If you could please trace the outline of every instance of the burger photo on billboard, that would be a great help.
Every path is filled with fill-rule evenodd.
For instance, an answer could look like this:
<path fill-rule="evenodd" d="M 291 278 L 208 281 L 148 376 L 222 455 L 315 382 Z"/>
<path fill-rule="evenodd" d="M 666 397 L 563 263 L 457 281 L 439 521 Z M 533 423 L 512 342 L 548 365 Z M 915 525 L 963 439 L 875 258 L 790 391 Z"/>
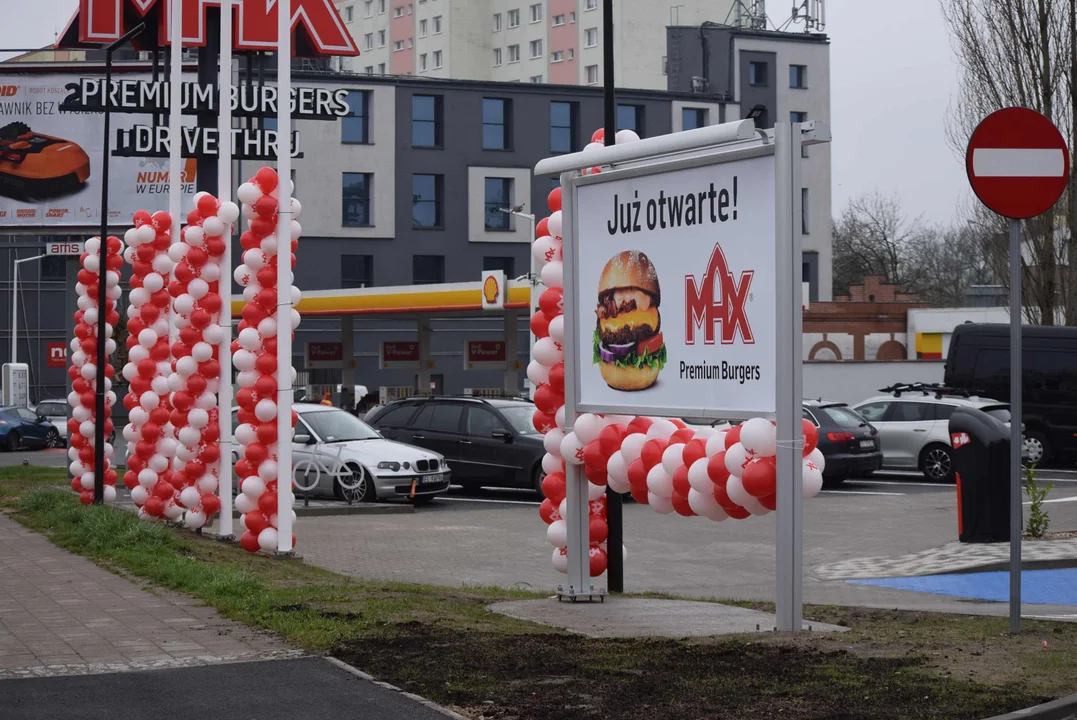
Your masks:
<path fill-rule="evenodd" d="M 597 290 L 596 325 L 593 348 L 593 363 L 598 365 L 602 377 L 609 387 L 625 391 L 643 390 L 653 386 L 667 361 L 667 353 L 662 334 L 659 310 L 661 291 L 655 267 L 643 252 L 632 250 L 618 253 L 607 262 L 600 276 Z"/>

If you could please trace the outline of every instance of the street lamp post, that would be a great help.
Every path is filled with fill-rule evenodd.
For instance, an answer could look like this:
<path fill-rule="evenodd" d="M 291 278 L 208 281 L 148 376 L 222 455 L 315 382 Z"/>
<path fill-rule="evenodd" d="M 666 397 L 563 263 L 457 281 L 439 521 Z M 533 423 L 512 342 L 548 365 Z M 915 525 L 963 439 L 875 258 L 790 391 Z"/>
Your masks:
<path fill-rule="evenodd" d="M 529 241 L 530 268 L 528 277 L 530 286 L 530 304 L 531 314 L 533 314 L 537 305 L 539 293 L 537 288 L 540 284 L 533 251 L 531 253 L 530 244 L 535 241 L 536 216 L 532 213 L 523 213 L 524 204 L 509 208 L 499 208 L 500 212 L 526 219 L 529 221 L 530 230 Z M 534 357 L 534 348 L 536 339 L 533 333 L 529 333 L 529 363 Z M 530 400 L 534 399 L 535 389 L 534 385 L 528 381 Z"/>
<path fill-rule="evenodd" d="M 13 264 L 12 289 L 12 332 L 11 361 L 14 365 L 17 361 L 17 322 L 18 306 L 18 268 L 19 264 L 36 260 L 46 257 L 45 253 L 31 257 L 20 259 L 16 259 Z"/>

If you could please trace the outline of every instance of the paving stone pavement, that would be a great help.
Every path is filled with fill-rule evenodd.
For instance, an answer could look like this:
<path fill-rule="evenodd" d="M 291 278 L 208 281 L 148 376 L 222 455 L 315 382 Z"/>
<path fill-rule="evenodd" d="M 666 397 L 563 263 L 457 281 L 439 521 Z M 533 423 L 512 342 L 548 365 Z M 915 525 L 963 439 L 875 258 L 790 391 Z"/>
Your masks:
<path fill-rule="evenodd" d="M 54 546 L 48 539 L 0 513 L 0 678 L 94 674 L 292 657 L 300 656 L 277 638 L 223 618 L 194 599 L 155 588 L 152 592 L 87 560 Z"/>
<path fill-rule="evenodd" d="M 825 580 L 839 580 L 944 574 L 1008 563 L 1010 556 L 1010 543 L 963 544 L 959 542 L 952 542 L 939 547 L 919 552 L 892 557 L 867 557 L 851 559 L 816 567 L 812 572 L 817 578 Z M 1077 537 L 1045 541 L 1024 541 L 1021 545 L 1021 563 L 1035 562 L 1072 561 L 1077 565 Z"/>

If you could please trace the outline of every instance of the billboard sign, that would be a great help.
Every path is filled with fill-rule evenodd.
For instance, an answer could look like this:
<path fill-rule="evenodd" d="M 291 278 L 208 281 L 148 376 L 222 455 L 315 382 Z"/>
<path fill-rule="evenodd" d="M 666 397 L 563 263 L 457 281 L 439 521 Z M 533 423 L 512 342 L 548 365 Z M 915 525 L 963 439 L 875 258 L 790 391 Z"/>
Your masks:
<path fill-rule="evenodd" d="M 420 358 L 419 343 L 415 341 L 385 341 L 380 344 L 379 359 L 379 367 L 386 369 L 418 369 Z"/>
<path fill-rule="evenodd" d="M 506 343 L 501 340 L 490 341 L 484 340 L 471 340 L 465 342 L 464 359 L 464 370 L 488 369 L 501 370 L 506 369 Z"/>
<path fill-rule="evenodd" d="M 336 342 L 308 342 L 306 348 L 306 364 L 308 369 L 331 368 L 342 368 L 344 356 L 344 347 L 342 343 Z"/>
<path fill-rule="evenodd" d="M 48 241 L 46 244 L 46 255 L 67 255 L 80 256 L 84 251 L 85 244 L 81 241 Z"/>
<path fill-rule="evenodd" d="M 49 342 L 47 345 L 47 367 L 63 369 L 67 364 L 67 345 L 62 342 Z"/>
<path fill-rule="evenodd" d="M 79 83 L 79 76 L 73 74 L 19 75 L 0 75 L 0 86 L 10 89 L 0 99 L 0 228 L 95 227 L 100 225 L 101 166 L 103 149 L 103 115 L 66 112 L 60 106 L 70 92 L 68 85 Z M 152 211 L 167 209 L 168 158 L 112 158 L 109 182 L 109 224 L 129 227 L 134 212 L 141 209 Z M 181 181 L 185 208 L 195 193 L 195 160 L 185 163 Z M 114 115 L 111 122 L 116 131 L 129 133 L 137 121 L 134 116 Z"/>
<path fill-rule="evenodd" d="M 501 270 L 493 270 L 491 271 L 483 271 L 481 278 L 482 282 L 482 310 L 504 310 L 507 294 L 507 289 L 505 273 Z"/>
<path fill-rule="evenodd" d="M 566 314 L 572 317 L 565 363 L 574 363 L 576 411 L 648 413 L 671 416 L 732 417 L 775 412 L 777 367 L 776 212 L 775 157 L 757 152 L 724 161 L 669 163 L 667 169 L 623 170 L 574 179 L 576 195 L 572 204 L 573 239 L 566 267 Z"/>

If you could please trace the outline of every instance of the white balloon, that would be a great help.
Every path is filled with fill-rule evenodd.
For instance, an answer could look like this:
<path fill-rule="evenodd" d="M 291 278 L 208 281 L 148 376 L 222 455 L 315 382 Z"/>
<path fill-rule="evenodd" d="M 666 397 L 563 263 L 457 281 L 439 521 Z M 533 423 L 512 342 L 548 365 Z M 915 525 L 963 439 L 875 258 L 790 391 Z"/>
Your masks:
<path fill-rule="evenodd" d="M 617 131 L 615 138 L 615 144 L 623 144 L 629 142 L 639 141 L 640 139 L 637 133 L 629 129 L 624 129 Z"/>
<path fill-rule="evenodd" d="M 129 299 L 131 306 L 137 308 L 149 301 L 149 291 L 144 288 L 132 288 L 129 294 Z"/>
<path fill-rule="evenodd" d="M 541 463 L 542 469 L 544 473 L 549 474 L 562 471 L 562 461 L 560 457 L 549 453 L 543 455 Z"/>
<path fill-rule="evenodd" d="M 198 396 L 195 400 L 195 406 L 202 410 L 208 411 L 218 406 L 216 395 L 208 390 L 208 382 L 207 384 L 207 390 Z"/>
<path fill-rule="evenodd" d="M 150 272 L 143 279 L 143 286 L 148 292 L 153 293 L 157 292 L 164 288 L 165 284 L 165 279 L 159 274 L 155 272 Z"/>
<path fill-rule="evenodd" d="M 747 509 L 750 502 L 755 500 L 744 488 L 740 477 L 731 474 L 726 483 L 725 489 L 728 496 L 733 502 Z"/>
<path fill-rule="evenodd" d="M 278 471 L 278 463 L 274 460 L 268 460 L 268 459 L 259 464 L 258 471 L 258 475 L 263 481 L 268 482 L 277 479 Z M 275 449 L 273 452 L 275 455 Z"/>
<path fill-rule="evenodd" d="M 555 342 L 563 344 L 564 340 L 564 315 L 558 315 L 550 321 L 548 327 L 549 335 L 553 338 Z"/>
<path fill-rule="evenodd" d="M 201 408 L 196 407 L 189 410 L 187 418 L 188 424 L 196 428 L 203 428 L 209 421 L 209 416 L 207 411 Z"/>
<path fill-rule="evenodd" d="M 725 432 L 720 432 L 707 438 L 705 449 L 706 457 L 709 458 L 721 452 L 725 452 Z"/>
<path fill-rule="evenodd" d="M 252 282 L 245 287 L 242 294 L 243 298 L 246 302 L 253 302 L 261 288 L 256 282 Z"/>
<path fill-rule="evenodd" d="M 667 446 L 662 455 L 661 464 L 666 471 L 671 477 L 684 463 L 683 458 L 684 444 L 677 444 Z"/>
<path fill-rule="evenodd" d="M 566 415 L 565 406 L 563 405 L 557 409 L 555 413 L 555 426 L 559 429 L 563 431 L 565 427 Z"/>
<path fill-rule="evenodd" d="M 185 258 L 190 246 L 184 243 L 171 244 L 167 252 L 168 258 L 175 263 L 179 263 Z"/>
<path fill-rule="evenodd" d="M 769 514 L 771 511 L 763 506 L 758 499 L 749 495 L 748 501 L 742 506 L 754 516 L 763 516 Z"/>
<path fill-rule="evenodd" d="M 90 420 L 86 420 L 79 425 L 79 432 L 83 437 L 90 438 L 94 437 L 95 424 Z"/>
<path fill-rule="evenodd" d="M 673 490 L 672 476 L 660 463 L 651 468 L 647 475 L 647 486 L 650 493 L 665 498 L 672 498 Z"/>
<path fill-rule="evenodd" d="M 583 446 L 578 436 L 573 432 L 569 432 L 565 436 L 561 444 L 561 456 L 567 463 L 580 466 L 583 462 Z"/>
<path fill-rule="evenodd" d="M 535 344 L 533 353 L 536 360 L 547 367 L 551 367 L 562 361 L 564 357 L 563 349 L 550 337 L 545 337 L 537 340 Z"/>
<path fill-rule="evenodd" d="M 648 429 L 646 435 L 648 439 L 658 439 L 667 440 L 679 429 L 672 421 L 662 418 L 654 420 Z"/>
<path fill-rule="evenodd" d="M 693 488 L 689 490 L 687 498 L 689 506 L 696 514 L 715 521 L 725 520 L 729 517 L 717 502 L 712 492 L 700 492 Z"/>
<path fill-rule="evenodd" d="M 214 233 L 206 233 L 203 228 L 196 225 L 190 225 L 184 228 L 183 236 L 183 240 L 190 246 L 198 247 L 203 245 L 207 234 L 214 235 Z"/>
<path fill-rule="evenodd" d="M 150 411 L 156 408 L 160 405 L 160 398 L 158 394 L 152 391 L 145 391 L 139 398 L 139 403 L 142 408 L 148 411 Z"/>
<path fill-rule="evenodd" d="M 264 338 L 276 336 L 278 327 L 275 317 L 266 317 L 258 323 L 257 328 L 259 335 Z"/>
<path fill-rule="evenodd" d="M 197 510 L 188 510 L 184 518 L 184 525 L 188 528 L 195 529 L 203 527 L 207 521 L 207 517 L 204 512 Z"/>
<path fill-rule="evenodd" d="M 549 381 L 550 368 L 535 360 L 531 360 L 527 367 L 527 376 L 530 382 L 536 387 Z"/>
<path fill-rule="evenodd" d="M 157 473 L 161 473 L 168 469 L 170 463 L 169 458 L 175 455 L 176 449 L 173 447 L 170 452 L 166 454 L 158 452 L 152 454 L 147 462 L 147 467 Z"/>
<path fill-rule="evenodd" d="M 240 493 L 235 499 L 233 504 L 237 511 L 243 514 L 249 513 L 258 507 L 256 501 L 246 494 Z"/>
<path fill-rule="evenodd" d="M 247 350 L 252 351 L 259 349 L 262 344 L 262 340 L 257 331 L 253 328 L 248 327 L 240 331 L 238 335 L 238 340 L 241 347 Z"/>
<path fill-rule="evenodd" d="M 648 503 L 654 510 L 660 514 L 671 514 L 674 510 L 672 503 L 671 497 L 663 497 L 649 491 L 648 496 Z"/>
<path fill-rule="evenodd" d="M 155 375 L 151 381 L 151 387 L 154 393 L 158 395 L 165 395 L 169 392 L 168 381 L 167 377 L 160 375 Z"/>
<path fill-rule="evenodd" d="M 233 271 L 233 278 L 238 285 L 248 288 L 255 280 L 254 275 L 256 274 L 251 269 L 241 264 Z"/>
<path fill-rule="evenodd" d="M 275 235 L 271 235 L 262 239 L 259 245 L 260 249 L 265 255 L 270 256 L 276 255 L 278 250 L 278 243 Z"/>
<path fill-rule="evenodd" d="M 256 431 L 253 425 L 246 423 L 241 423 L 234 430 L 234 439 L 241 445 L 245 446 L 257 441 Z"/>
<path fill-rule="evenodd" d="M 129 419 L 132 424 L 139 426 L 144 425 L 149 419 L 149 413 L 140 407 L 134 407 L 129 413 Z"/>
<path fill-rule="evenodd" d="M 603 427 L 602 419 L 596 415 L 589 413 L 584 413 L 579 416 L 574 424 L 573 429 L 581 444 L 585 445 L 597 439 Z"/>
<path fill-rule="evenodd" d="M 166 506 L 164 513 L 166 518 L 175 521 L 180 519 L 184 513 L 183 508 L 174 502 L 169 501 Z"/>
<path fill-rule="evenodd" d="M 191 375 L 197 372 L 199 361 L 192 355 L 187 355 L 176 360 L 176 370 L 181 376 L 186 377 Z"/>
<path fill-rule="evenodd" d="M 144 468 L 138 472 L 138 481 L 140 485 L 148 489 L 149 489 L 155 486 L 159 479 L 158 473 L 150 468 Z"/>
<path fill-rule="evenodd" d="M 80 482 L 83 488 L 83 489 L 90 490 L 94 489 L 94 472 L 85 472 L 81 475 Z"/>
<path fill-rule="evenodd" d="M 198 444 L 201 438 L 201 433 L 199 429 L 189 425 L 179 428 L 177 435 L 179 442 L 186 446 L 194 446 Z"/>
<path fill-rule="evenodd" d="M 271 527 L 267 527 L 260 532 L 258 538 L 258 542 L 261 549 L 269 552 L 274 551 L 278 548 L 278 535 L 277 530 Z"/>
<path fill-rule="evenodd" d="M 542 281 L 547 287 L 556 288 L 563 288 L 563 262 L 554 260 L 546 264 L 540 271 L 540 277 Z"/>
<path fill-rule="evenodd" d="M 562 212 L 559 210 L 553 212 L 548 219 L 547 227 L 551 236 L 556 237 L 562 237 L 562 226 L 563 222 L 562 217 Z"/>
<path fill-rule="evenodd" d="M 748 419 L 741 425 L 740 438 L 741 443 L 748 452 L 756 456 L 774 456 L 776 452 L 776 428 L 771 422 L 765 419 L 756 417 Z"/>
<path fill-rule="evenodd" d="M 98 274 L 100 267 L 100 258 L 96 251 L 93 251 L 93 254 L 88 254 L 83 261 L 83 267 L 91 273 Z"/>
<path fill-rule="evenodd" d="M 241 485 L 241 493 L 253 499 L 260 497 L 265 491 L 265 483 L 261 477 L 257 476 L 250 476 L 242 480 Z"/>
<path fill-rule="evenodd" d="M 158 335 L 152 328 L 145 328 L 139 332 L 137 339 L 140 345 L 148 349 L 152 348 L 156 343 L 158 339 Z"/>
<path fill-rule="evenodd" d="M 267 399 L 263 399 L 258 401 L 255 408 L 255 416 L 262 422 L 268 422 L 274 419 L 277 415 L 277 405 L 273 400 Z"/>
<path fill-rule="evenodd" d="M 810 460 L 819 468 L 820 472 L 825 471 L 825 457 L 818 448 L 815 448 L 804 458 Z"/>
<path fill-rule="evenodd" d="M 219 324 L 211 324 L 203 329 L 203 340 L 213 345 L 219 345 L 223 341 L 224 335 L 224 330 Z"/>
<path fill-rule="evenodd" d="M 238 219 L 240 212 L 239 208 L 234 202 L 228 201 L 220 204 L 217 214 L 217 216 L 223 223 L 231 223 Z"/>
<path fill-rule="evenodd" d="M 708 473 L 708 458 L 702 458 L 695 461 L 690 467 L 688 471 L 688 482 L 693 489 L 703 494 L 713 494 L 714 484 L 711 480 Z"/>
<path fill-rule="evenodd" d="M 193 311 L 195 301 L 194 297 L 187 293 L 183 293 L 175 298 L 173 302 L 173 306 L 176 312 L 184 315 L 188 315 Z"/>
<path fill-rule="evenodd" d="M 567 547 L 567 523 L 563 520 L 556 520 L 547 527 L 547 540 L 556 548 Z"/>
<path fill-rule="evenodd" d="M 557 242 L 554 237 L 546 235 L 535 240 L 532 246 L 532 253 L 535 261 L 541 268 L 548 262 L 562 259 L 562 253 L 561 244 Z"/>
<path fill-rule="evenodd" d="M 592 483 L 589 480 L 587 484 L 588 490 L 588 498 L 589 502 L 595 501 L 602 497 L 605 494 L 606 486 Z"/>
<path fill-rule="evenodd" d="M 256 370 L 248 370 L 237 373 L 236 384 L 241 388 L 253 387 L 260 375 Z"/>
<path fill-rule="evenodd" d="M 613 453 L 608 459 L 606 468 L 608 480 L 611 487 L 614 485 L 614 481 L 618 481 L 619 485 L 628 485 L 627 470 L 627 466 L 625 463 L 623 455 L 619 451 Z"/>
<path fill-rule="evenodd" d="M 221 266 L 217 263 L 211 261 L 204 264 L 200 270 L 199 277 L 209 283 L 215 282 L 220 279 L 222 272 Z"/>
<path fill-rule="evenodd" d="M 751 456 L 741 442 L 737 442 L 726 451 L 725 456 L 725 466 L 732 476 L 739 478 L 743 471 L 745 465 L 751 458 Z"/>
<path fill-rule="evenodd" d="M 149 357 L 149 350 L 138 345 L 136 345 L 128 350 L 128 357 L 130 362 L 137 363 Z"/>
<path fill-rule="evenodd" d="M 630 466 L 635 460 L 639 459 L 643 445 L 649 440 L 644 433 L 634 433 L 628 435 L 623 439 L 620 452 L 624 458 L 626 468 Z"/>
<path fill-rule="evenodd" d="M 81 405 L 80 405 L 72 409 L 72 417 L 80 423 L 88 421 L 92 418 L 93 412 L 91 409 Z M 79 433 L 82 434 L 81 428 Z"/>
<path fill-rule="evenodd" d="M 251 248 L 243 253 L 242 259 L 243 263 L 252 271 L 257 271 L 266 265 L 265 257 L 260 248 Z"/>
<path fill-rule="evenodd" d="M 567 554 L 563 553 L 561 548 L 554 548 L 552 555 L 552 565 L 555 570 L 563 574 L 567 574 L 568 568 L 568 563 Z"/>
<path fill-rule="evenodd" d="M 253 353 L 245 349 L 241 348 L 234 353 L 233 358 L 233 364 L 237 371 L 252 370 L 254 369 L 257 356 Z"/>
<path fill-rule="evenodd" d="M 631 486 L 626 477 L 624 478 L 616 478 L 612 476 L 608 476 L 608 486 L 616 493 L 622 494 L 630 492 Z"/>
<path fill-rule="evenodd" d="M 198 490 L 191 486 L 189 486 L 184 488 L 179 494 L 179 501 L 185 508 L 193 508 L 198 506 L 201 500 L 201 496 Z"/>
<path fill-rule="evenodd" d="M 213 354 L 213 346 L 205 342 L 198 342 L 192 347 L 191 356 L 198 363 L 205 362 L 211 359 Z"/>
<path fill-rule="evenodd" d="M 219 237 L 225 232 L 225 224 L 216 215 L 203 219 L 202 227 L 207 237 Z"/>
<path fill-rule="evenodd" d="M 237 191 L 236 196 L 243 204 L 252 205 L 263 195 L 261 188 L 252 182 L 247 182 L 240 185 Z"/>
<path fill-rule="evenodd" d="M 141 507 L 149 498 L 149 493 L 147 489 L 141 485 L 139 485 L 131 489 L 130 493 L 132 501 L 138 506 Z"/>
<path fill-rule="evenodd" d="M 822 469 L 808 458 L 805 458 L 803 462 L 802 475 L 802 494 L 805 499 L 810 499 L 818 495 L 822 488 L 823 484 L 823 478 Z"/>
<path fill-rule="evenodd" d="M 200 491 L 205 494 L 216 492 L 219 486 L 218 477 L 208 473 L 199 478 L 197 482 L 197 486 Z"/>
<path fill-rule="evenodd" d="M 543 436 L 543 444 L 546 452 L 560 458 L 560 447 L 565 435 L 562 429 L 552 428 Z"/>
<path fill-rule="evenodd" d="M 209 289 L 208 283 L 200 277 L 196 277 L 189 281 L 187 289 L 189 294 L 196 300 L 200 299 L 208 293 Z"/>

